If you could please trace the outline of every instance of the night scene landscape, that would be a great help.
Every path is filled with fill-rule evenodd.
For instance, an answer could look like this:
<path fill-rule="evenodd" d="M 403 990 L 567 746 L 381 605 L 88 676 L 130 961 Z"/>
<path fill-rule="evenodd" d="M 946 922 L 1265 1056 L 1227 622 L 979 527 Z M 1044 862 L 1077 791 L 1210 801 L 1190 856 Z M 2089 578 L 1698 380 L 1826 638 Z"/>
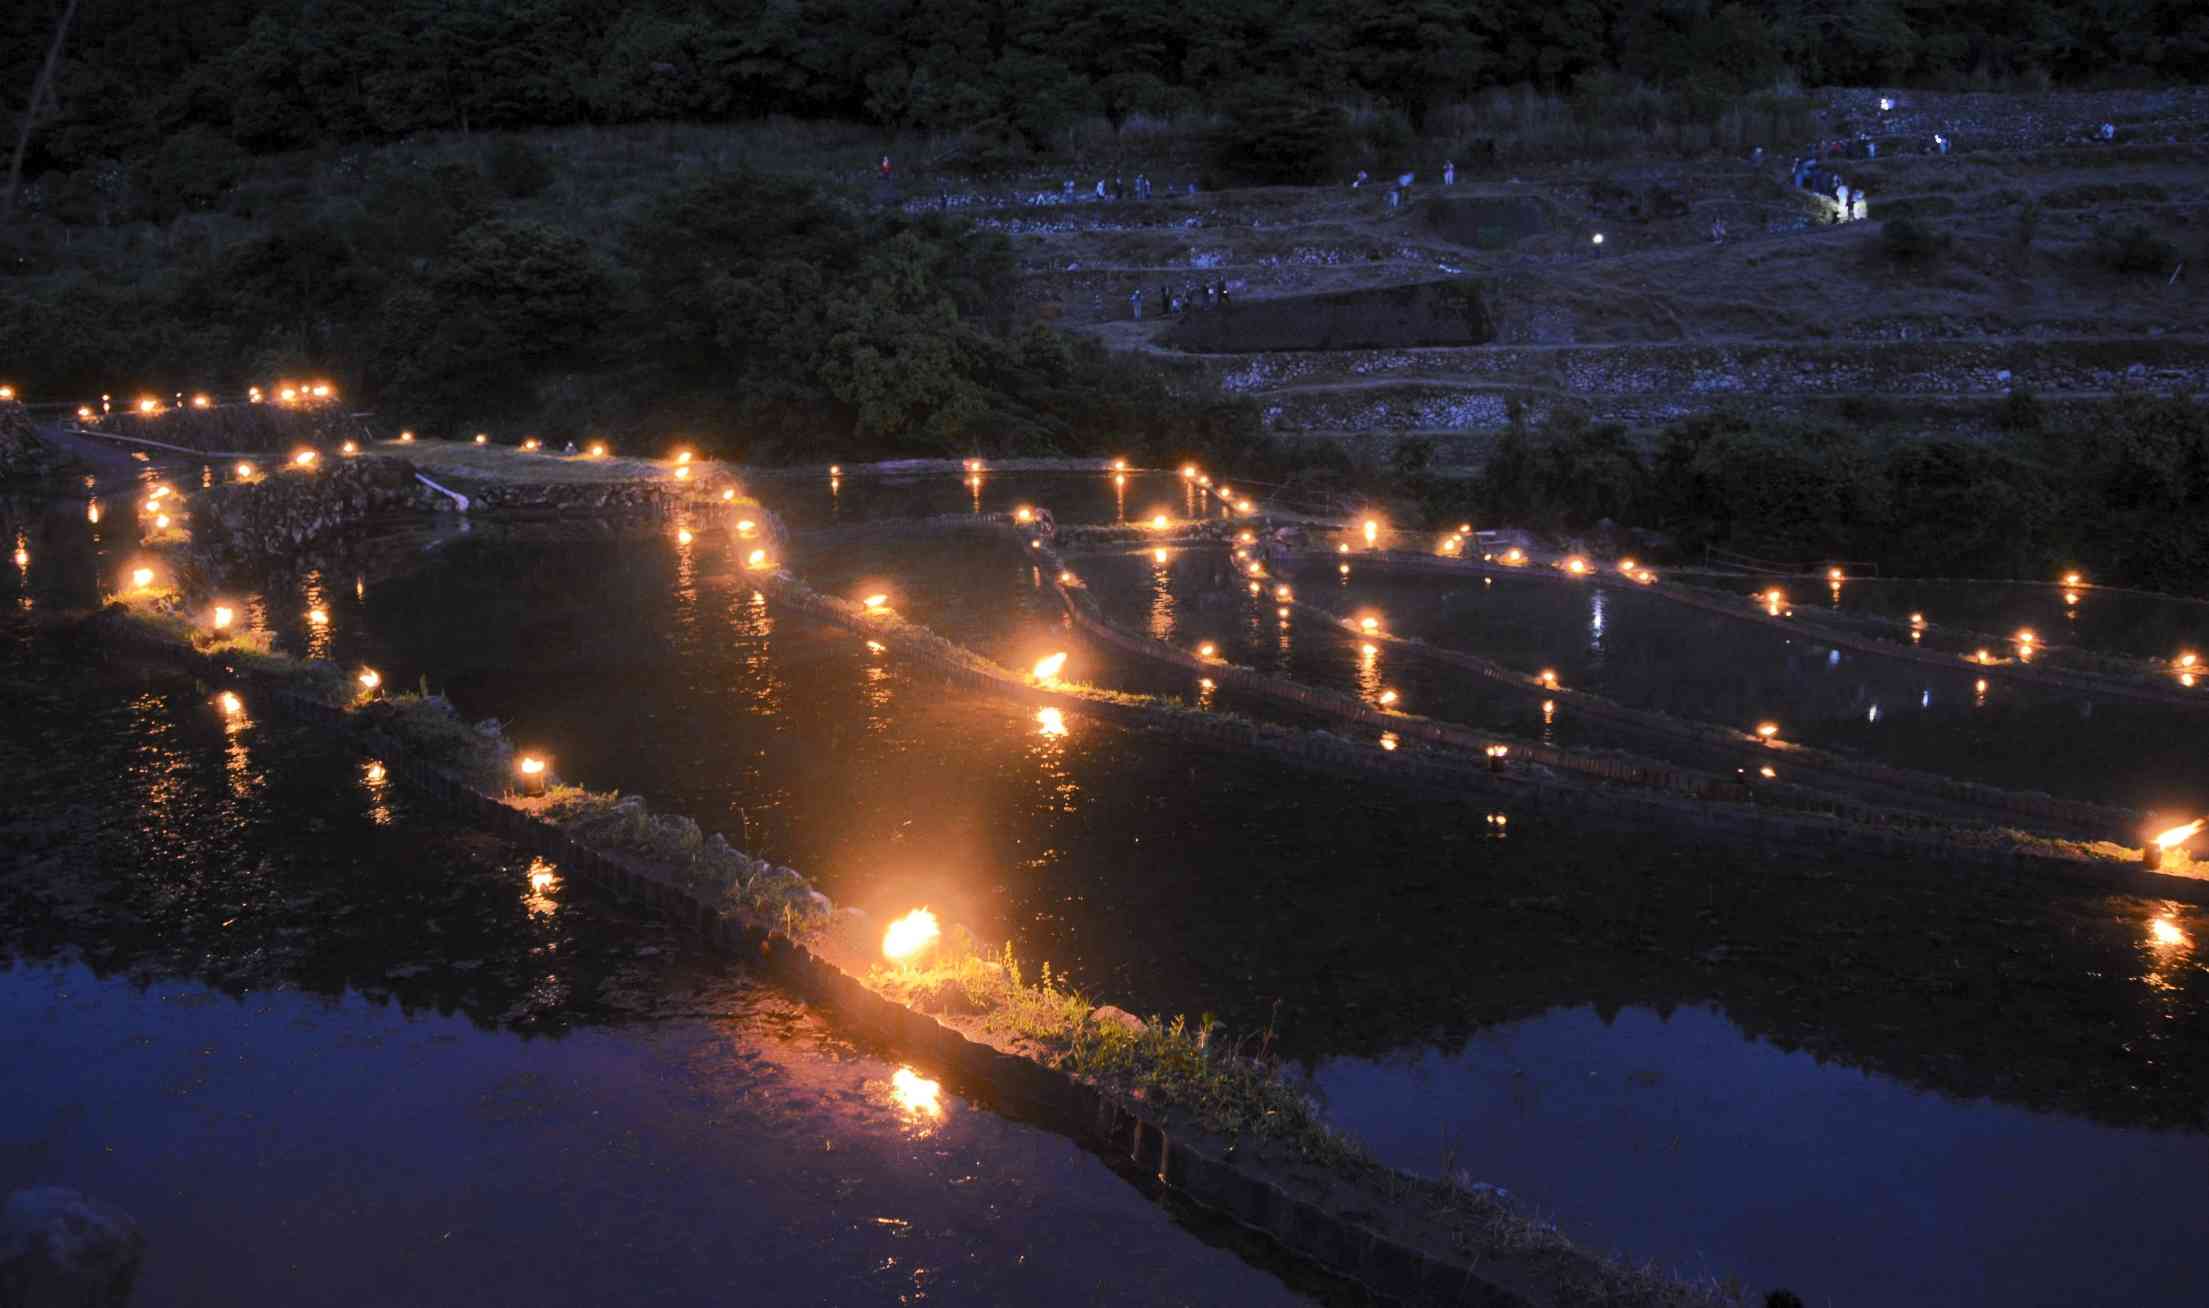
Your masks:
<path fill-rule="evenodd" d="M 0 29 L 0 1308 L 682 1305 L 1469 1305 L 1481 1308 L 2011 1308 L 2209 1305 L 2209 7 L 2142 0 L 9 0 Z"/>

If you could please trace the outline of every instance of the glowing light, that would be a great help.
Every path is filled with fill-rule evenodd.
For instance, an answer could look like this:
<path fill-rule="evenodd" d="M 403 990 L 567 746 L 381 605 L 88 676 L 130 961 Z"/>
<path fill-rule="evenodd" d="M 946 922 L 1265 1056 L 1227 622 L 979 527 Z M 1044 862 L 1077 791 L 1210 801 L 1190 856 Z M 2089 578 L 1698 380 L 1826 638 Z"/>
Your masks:
<path fill-rule="evenodd" d="M 607 446 L 602 442 L 593 442 L 588 447 L 588 457 L 595 458 L 605 457 L 607 453 Z"/>
<path fill-rule="evenodd" d="M 1363 659 L 1369 660 L 1377 656 L 1379 647 L 1369 642 L 1362 642 L 1360 646 L 1360 652 Z"/>
<path fill-rule="evenodd" d="M 371 784 L 381 783 L 386 779 L 387 773 L 386 766 L 379 762 L 369 762 L 364 769 L 364 778 Z"/>
<path fill-rule="evenodd" d="M 871 640 L 865 641 L 865 646 L 870 652 L 878 655 L 886 652 L 886 647 L 879 642 Z"/>
<path fill-rule="evenodd" d="M 881 610 L 888 602 L 888 595 L 879 593 L 864 597 L 862 604 L 864 609 L 871 612 Z"/>
<path fill-rule="evenodd" d="M 926 908 L 918 908 L 889 924 L 884 936 L 882 948 L 885 957 L 895 962 L 906 962 L 915 958 L 935 944 L 941 937 L 940 925 L 935 915 Z"/>
<path fill-rule="evenodd" d="M 191 406 L 196 409 L 208 409 L 211 403 L 210 397 L 203 393 L 193 395 Z"/>
<path fill-rule="evenodd" d="M 313 608 L 308 611 L 306 617 L 311 626 L 326 626 L 329 621 L 329 616 L 326 610 L 319 608 Z"/>
<path fill-rule="evenodd" d="M 2159 947 L 2175 947 L 2184 945 L 2189 942 L 2186 936 L 2169 918 L 2156 918 L 2150 922 L 2150 938 L 2152 943 Z"/>
<path fill-rule="evenodd" d="M 2191 822 L 2167 829 L 2153 836 L 2153 843 L 2158 849 L 2167 850 L 2181 845 L 2203 830 L 2205 824 L 2209 824 L 2209 819 L 2197 819 Z"/>
<path fill-rule="evenodd" d="M 1557 688 L 1559 684 L 1558 674 L 1552 669 L 1544 669 L 1536 676 L 1539 684 L 1552 689 Z"/>
<path fill-rule="evenodd" d="M 0 385 L 0 401 L 11 401 L 15 399 L 15 392 L 13 387 L 9 385 Z"/>
<path fill-rule="evenodd" d="M 473 443 L 479 446 L 486 445 L 488 438 L 486 433 L 479 432 L 474 435 L 473 439 Z"/>
<path fill-rule="evenodd" d="M 1058 580 L 1061 585 L 1071 585 L 1076 583 L 1077 579 L 1075 575 L 1069 571 L 1063 571 L 1058 575 Z"/>
<path fill-rule="evenodd" d="M 2014 636 L 2015 641 L 2020 644 L 2029 645 L 2037 643 L 2036 633 L 2030 629 L 2020 629 Z"/>
<path fill-rule="evenodd" d="M 295 452 L 291 460 L 293 466 L 301 468 L 310 468 L 317 462 L 319 455 L 311 449 L 303 449 Z"/>
<path fill-rule="evenodd" d="M 250 403 L 261 403 L 263 400 L 263 393 L 260 388 L 256 387 L 249 387 L 248 397 Z"/>
<path fill-rule="evenodd" d="M 218 702 L 225 715 L 235 716 L 242 712 L 243 707 L 242 700 L 234 692 L 224 691 L 218 698 Z"/>
<path fill-rule="evenodd" d="M 19 547 L 13 551 L 13 562 L 20 568 L 27 567 L 30 560 L 30 556 L 27 548 Z"/>
<path fill-rule="evenodd" d="M 1169 525 L 1169 520 L 1167 516 L 1163 514 L 1157 514 L 1152 518 L 1151 523 L 1152 528 L 1158 530 L 1165 530 Z"/>
<path fill-rule="evenodd" d="M 1163 548 L 1157 548 L 1152 551 L 1152 556 L 1155 562 L 1161 564 L 1168 563 L 1170 556 L 1169 550 Z"/>
<path fill-rule="evenodd" d="M 692 461 L 693 455 L 691 451 L 684 449 L 677 452 L 674 457 L 676 462 L 680 465 L 687 465 Z"/>
<path fill-rule="evenodd" d="M 1275 592 L 1275 596 L 1278 600 L 1285 601 L 1291 600 L 1293 593 L 1291 587 L 1284 584 L 1276 587 Z"/>
<path fill-rule="evenodd" d="M 398 441 L 401 443 L 412 443 L 416 437 L 412 430 L 402 430 L 398 435 Z M 529 447 L 529 443 L 525 441 L 525 448 Z"/>
<path fill-rule="evenodd" d="M 1398 702 L 1399 696 L 1395 690 L 1391 689 L 1382 691 L 1378 697 L 1377 702 L 1384 707 L 1391 706 Z"/>
<path fill-rule="evenodd" d="M 355 456 L 358 452 L 358 448 L 355 442 L 348 440 L 341 444 L 341 454 L 347 457 Z"/>
<path fill-rule="evenodd" d="M 1988 649 L 1980 648 L 1973 654 L 1973 660 L 1981 664 L 1990 664 L 1994 661 L 1991 653 Z"/>
<path fill-rule="evenodd" d="M 546 769 L 546 762 L 537 756 L 525 755 L 520 758 L 517 764 L 518 771 L 523 777 L 534 778 L 542 776 Z"/>
<path fill-rule="evenodd" d="M 1399 748 L 1399 740 L 1396 733 L 1388 732 L 1381 735 L 1378 742 L 1381 748 L 1385 751 L 1393 752 Z"/>
<path fill-rule="evenodd" d="M 1572 575 L 1578 576 L 1586 574 L 1589 570 L 1589 565 L 1585 560 L 1578 557 L 1567 558 L 1565 565 L 1565 570 Z"/>
<path fill-rule="evenodd" d="M 921 1077 L 909 1068 L 901 1067 L 891 1077 L 891 1097 L 897 1107 L 911 1116 L 937 1119 L 943 1116 L 939 1082 Z"/>
<path fill-rule="evenodd" d="M 132 585 L 137 589 L 142 590 L 150 588 L 153 584 L 155 579 L 154 569 L 142 567 L 134 570 L 131 575 Z"/>
<path fill-rule="evenodd" d="M 1032 669 L 1033 677 L 1040 682 L 1047 682 L 1055 680 L 1066 664 L 1069 655 L 1062 651 L 1051 654 L 1038 661 Z"/>
<path fill-rule="evenodd" d="M 1490 744 L 1485 749 L 1486 755 L 1493 759 L 1501 759 L 1508 755 L 1509 747 L 1501 744 Z"/>
<path fill-rule="evenodd" d="M 1046 707 L 1039 710 L 1036 716 L 1039 724 L 1041 734 L 1045 736 L 1062 736 L 1066 734 L 1066 728 L 1061 710 L 1054 707 Z"/>
<path fill-rule="evenodd" d="M 2176 666 L 2183 670 L 2191 670 L 2197 667 L 2198 661 L 2198 654 L 2191 652 L 2180 653 L 2176 660 Z"/>
<path fill-rule="evenodd" d="M 690 478 L 691 470 L 689 466 L 678 466 L 675 471 L 675 478 L 679 480 L 687 480 Z"/>
<path fill-rule="evenodd" d="M 77 416 L 80 422 L 92 420 L 93 412 L 89 406 L 79 406 L 77 410 Z"/>
<path fill-rule="evenodd" d="M 2076 589 L 2082 585 L 2082 576 L 2079 572 L 2073 571 L 2065 574 L 2063 581 L 2064 587 Z"/>
<path fill-rule="evenodd" d="M 695 540 L 694 534 L 689 528 L 683 528 L 678 530 L 677 537 L 679 545 L 689 545 Z"/>
<path fill-rule="evenodd" d="M 981 471 L 983 465 L 981 459 L 967 459 L 964 465 L 966 471 L 973 473 Z"/>
<path fill-rule="evenodd" d="M 357 677 L 357 681 L 364 691 L 373 692 L 381 686 L 381 676 L 374 669 L 364 668 Z"/>
<path fill-rule="evenodd" d="M 1363 523 L 1362 532 L 1369 547 L 1377 541 L 1378 523 L 1372 519 L 1368 519 Z"/>
<path fill-rule="evenodd" d="M 748 535 L 754 531 L 756 524 L 751 520 L 747 518 L 738 520 L 736 526 L 740 535 Z"/>
<path fill-rule="evenodd" d="M 1193 480 L 1197 475 L 1197 470 L 1195 465 L 1184 465 L 1179 472 L 1184 480 Z"/>
<path fill-rule="evenodd" d="M 768 555 L 764 549 L 754 549 L 747 557 L 747 567 L 756 570 L 765 569 L 769 565 Z"/>
<path fill-rule="evenodd" d="M 1846 579 L 1842 568 L 1835 567 L 1829 569 L 1828 576 L 1829 582 L 1838 583 Z"/>
<path fill-rule="evenodd" d="M 159 411 L 159 401 L 150 397 L 140 399 L 138 403 L 138 409 L 141 414 L 152 414 Z"/>
<path fill-rule="evenodd" d="M 235 617 L 234 609 L 226 606 L 218 606 L 213 609 L 211 620 L 211 626 L 217 630 L 227 629 L 233 624 Z"/>
<path fill-rule="evenodd" d="M 1629 576 L 1634 576 L 1637 571 L 1637 563 L 1633 558 L 1629 557 L 1620 560 L 1617 566 L 1620 572 Z"/>
<path fill-rule="evenodd" d="M 255 465 L 249 461 L 240 461 L 235 467 L 235 475 L 242 480 L 247 480 L 253 478 L 257 472 Z"/>
<path fill-rule="evenodd" d="M 1503 557 L 1503 562 L 1515 566 L 1523 564 L 1525 560 L 1525 556 L 1522 550 L 1516 547 L 1507 549 Z"/>
<path fill-rule="evenodd" d="M 1128 467 L 1127 459 L 1121 458 L 1117 458 L 1112 461 L 1111 468 L 1115 473 L 1125 472 Z"/>
<path fill-rule="evenodd" d="M 732 488 L 726 488 L 722 493 L 721 497 L 724 502 L 733 502 L 737 492 Z"/>
<path fill-rule="evenodd" d="M 331 394 L 331 388 L 326 384 L 317 383 L 311 387 L 311 393 L 314 398 L 328 398 Z"/>
<path fill-rule="evenodd" d="M 1197 653 L 1201 658 L 1211 659 L 1217 656 L 1217 646 L 1211 642 L 1202 642 L 1197 648 Z"/>
<path fill-rule="evenodd" d="M 1290 608 L 1286 606 L 1277 607 L 1277 618 L 1286 619 L 1292 614 Z"/>
<path fill-rule="evenodd" d="M 841 473 L 840 465 L 831 464 L 829 468 L 829 475 L 832 480 L 840 477 Z"/>
<path fill-rule="evenodd" d="M 2070 591 L 2068 590 L 2063 593 L 2063 601 L 2068 606 L 2076 605 L 2079 601 L 2080 597 L 2076 591 Z"/>
<path fill-rule="evenodd" d="M 1591 241 L 1594 246 L 1601 246 L 1604 242 L 1605 238 L 1603 233 L 1598 232 L 1593 234 Z"/>
<path fill-rule="evenodd" d="M 169 528 L 171 524 L 171 520 L 168 515 L 164 514 L 156 516 L 154 526 L 159 530 L 165 530 Z"/>
<path fill-rule="evenodd" d="M 1368 634 L 1372 634 L 1378 631 L 1380 625 L 1378 619 L 1369 616 L 1359 619 L 1359 629 Z"/>
<path fill-rule="evenodd" d="M 283 386 L 279 392 L 279 399 L 285 403 L 291 403 L 297 398 L 298 392 L 292 386 Z"/>
<path fill-rule="evenodd" d="M 1773 767 L 1767 765 L 1759 768 L 1759 775 L 1766 779 L 1776 779 L 1776 772 Z"/>
<path fill-rule="evenodd" d="M 520 448 L 526 452 L 535 452 L 541 448 L 541 442 L 536 437 L 527 437 L 521 443 Z"/>
<path fill-rule="evenodd" d="M 1346 576 L 1350 575 L 1350 565 L 1344 563 L 1338 565 L 1338 571 L 1342 576 Z"/>
<path fill-rule="evenodd" d="M 1767 742 L 1774 740 L 1779 733 L 1779 725 L 1775 722 L 1768 721 L 1759 723 L 1755 729 L 1756 734 Z"/>
<path fill-rule="evenodd" d="M 1209 677 L 1199 679 L 1199 688 L 1205 691 L 1210 691 L 1216 689 L 1216 683 Z"/>
<path fill-rule="evenodd" d="M 1783 591 L 1776 587 L 1767 590 L 1762 597 L 1769 608 L 1778 608 L 1784 604 L 1786 598 Z"/>
<path fill-rule="evenodd" d="M 1017 506 L 1014 512 L 1014 518 L 1017 523 L 1024 524 L 1032 523 L 1035 517 L 1034 510 L 1027 505 Z"/>

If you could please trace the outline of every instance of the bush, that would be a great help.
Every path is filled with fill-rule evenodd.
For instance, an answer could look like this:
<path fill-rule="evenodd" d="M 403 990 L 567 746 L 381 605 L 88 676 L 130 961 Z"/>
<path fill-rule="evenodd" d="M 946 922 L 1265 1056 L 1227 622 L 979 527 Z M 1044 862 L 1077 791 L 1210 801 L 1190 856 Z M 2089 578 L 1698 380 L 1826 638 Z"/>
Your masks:
<path fill-rule="evenodd" d="M 1886 220 L 1881 227 L 1881 249 L 1891 259 L 1901 262 L 1921 262 L 1947 250 L 1951 242 L 1949 234 L 1937 231 L 1929 224 L 1913 217 L 1903 216 Z"/>
<path fill-rule="evenodd" d="M 514 199 L 528 198 L 542 192 L 551 181 L 551 168 L 540 153 L 521 140 L 503 136 L 492 144 L 484 160 L 484 176 L 499 194 Z"/>
<path fill-rule="evenodd" d="M 2172 243 L 2144 224 L 2135 223 L 2120 227 L 2107 226 L 2097 230 L 2091 243 L 2096 263 L 2112 271 L 2127 273 L 2159 273 L 2176 259 L 2176 251 Z"/>
<path fill-rule="evenodd" d="M 1316 182 L 1333 173 L 1345 145 L 1345 126 L 1340 112 L 1284 83 L 1268 82 L 1255 84 L 1227 107 L 1227 121 L 1207 142 L 1207 168 L 1223 178 L 1262 183 L 1295 184 Z"/>

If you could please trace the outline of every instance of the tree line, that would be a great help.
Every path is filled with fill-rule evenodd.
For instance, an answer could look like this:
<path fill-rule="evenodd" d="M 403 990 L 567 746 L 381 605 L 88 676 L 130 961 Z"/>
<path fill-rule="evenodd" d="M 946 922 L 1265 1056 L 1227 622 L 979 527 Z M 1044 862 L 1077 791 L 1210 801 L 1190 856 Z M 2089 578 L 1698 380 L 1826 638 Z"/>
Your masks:
<path fill-rule="evenodd" d="M 2032 74 L 2067 80 L 2195 80 L 2209 67 L 2209 11 L 2188 0 L 1382 0 L 195 0 L 190 4 L 80 0 L 58 79 L 39 107 L 30 174 L 145 154 L 176 133 L 200 128 L 254 153 L 448 130 L 499 130 L 671 120 L 732 120 L 779 114 L 870 122 L 888 129 L 987 132 L 1038 150 L 1075 117 L 1100 114 L 1117 127 L 1133 115 L 1224 109 L 1255 90 L 1288 86 L 1313 99 L 1358 98 L 1406 116 L 1416 130 L 1433 109 L 1498 85 L 1569 91 L 1583 77 L 1622 75 L 1716 97 L 1768 85 L 1784 69 L 1808 84 L 1937 84 Z M 0 16 L 0 96 L 20 117 L 65 0 L 25 0 Z"/>

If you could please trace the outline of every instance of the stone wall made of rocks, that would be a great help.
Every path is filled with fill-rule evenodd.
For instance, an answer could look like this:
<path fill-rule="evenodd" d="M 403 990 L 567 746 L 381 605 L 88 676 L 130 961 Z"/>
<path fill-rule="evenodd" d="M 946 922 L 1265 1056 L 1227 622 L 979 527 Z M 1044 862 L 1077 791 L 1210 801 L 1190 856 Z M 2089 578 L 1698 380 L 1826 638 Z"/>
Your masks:
<path fill-rule="evenodd" d="M 207 408 L 169 407 L 150 415 L 122 410 L 100 416 L 89 425 L 93 430 L 207 453 L 264 455 L 287 452 L 299 446 L 333 447 L 347 439 L 363 441 L 369 439 L 366 415 L 348 413 L 340 404 L 326 402 L 296 407 L 270 403 L 221 404 Z"/>

